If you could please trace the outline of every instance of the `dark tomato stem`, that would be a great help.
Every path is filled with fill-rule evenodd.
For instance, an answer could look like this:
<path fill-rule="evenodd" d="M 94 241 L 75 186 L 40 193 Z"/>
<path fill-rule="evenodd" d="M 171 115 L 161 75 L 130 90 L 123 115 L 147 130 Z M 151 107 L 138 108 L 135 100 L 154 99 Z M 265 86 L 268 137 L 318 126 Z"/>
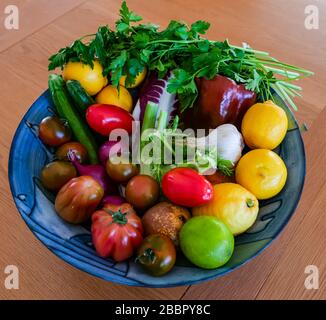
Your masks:
<path fill-rule="evenodd" d="M 154 263 L 156 259 L 156 255 L 153 249 L 149 248 L 147 248 L 144 252 L 136 257 L 135 262 L 140 262 L 142 264 L 150 264 Z"/>
<path fill-rule="evenodd" d="M 122 212 L 119 208 L 119 210 L 115 212 L 111 210 L 103 209 L 104 210 L 109 213 L 112 217 L 112 222 L 110 223 L 117 223 L 121 225 L 123 225 L 127 224 L 128 220 L 126 216 L 126 213 Z"/>

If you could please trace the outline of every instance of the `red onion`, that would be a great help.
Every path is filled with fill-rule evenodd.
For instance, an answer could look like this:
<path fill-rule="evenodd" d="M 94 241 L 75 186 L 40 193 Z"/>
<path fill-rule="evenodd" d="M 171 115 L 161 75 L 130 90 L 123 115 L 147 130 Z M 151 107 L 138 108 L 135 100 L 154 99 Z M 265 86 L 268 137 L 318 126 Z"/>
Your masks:
<path fill-rule="evenodd" d="M 116 195 L 108 195 L 103 198 L 102 203 L 103 206 L 110 204 L 116 205 L 120 205 L 124 203 L 126 203 L 126 201 L 123 197 Z"/>
<path fill-rule="evenodd" d="M 100 161 L 103 165 L 105 165 L 109 157 L 110 152 L 112 147 L 117 144 L 119 144 L 119 146 L 117 152 L 121 152 L 121 146 L 119 141 L 113 141 L 107 140 L 107 141 L 103 143 L 99 149 L 98 154 Z"/>
<path fill-rule="evenodd" d="M 105 194 L 110 194 L 115 193 L 117 192 L 116 185 L 111 181 L 106 172 L 105 168 L 101 165 L 93 164 L 95 165 L 84 165 L 80 164 L 77 157 L 74 152 L 70 150 L 68 154 L 69 159 L 75 167 L 78 172 L 80 176 L 90 176 L 97 180 L 102 187 L 104 191 Z"/>

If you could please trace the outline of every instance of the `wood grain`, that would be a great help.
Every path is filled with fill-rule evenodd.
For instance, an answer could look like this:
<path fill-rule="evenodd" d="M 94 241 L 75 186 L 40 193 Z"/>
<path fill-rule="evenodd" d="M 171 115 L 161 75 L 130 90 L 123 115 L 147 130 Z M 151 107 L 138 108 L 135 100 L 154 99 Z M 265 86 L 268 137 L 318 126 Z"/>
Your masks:
<path fill-rule="evenodd" d="M 0 0 L 0 52 L 17 43 L 29 35 L 35 32 L 56 19 L 84 2 L 86 0 L 57 0 L 53 1 L 45 0 L 14 0 L 16 1 Z M 19 30 L 7 30 L 5 27 L 4 22 L 8 14 L 3 14 L 5 9 L 9 5 L 14 5 L 18 7 L 19 13 Z"/>
<path fill-rule="evenodd" d="M 316 72 L 314 77 L 301 82 L 304 89 L 304 98 L 296 101 L 300 109 L 296 115 L 299 121 L 307 123 L 311 129 L 304 137 L 307 153 L 307 178 L 303 196 L 296 214 L 280 237 L 258 257 L 241 268 L 222 278 L 195 286 L 164 289 L 131 288 L 109 283 L 86 274 L 70 266 L 49 252 L 31 233 L 21 218 L 12 201 L 7 178 L 7 166 L 9 149 L 15 129 L 28 107 L 47 86 L 47 57 L 83 34 L 95 32 L 99 25 L 109 24 L 113 27 L 121 1 L 96 0 L 92 1 L 73 0 L 65 1 L 61 0 L 51 1 L 42 0 L 24 1 L 17 0 L 21 13 L 21 30 L 17 32 L 5 31 L 1 20 L 0 31 L 0 76 L 1 80 L 0 101 L 1 114 L 0 167 L 0 240 L 2 244 L 0 258 L 0 298 L 5 299 L 120 299 L 217 299 L 326 298 L 325 281 L 325 227 L 326 219 L 324 213 L 326 193 L 325 181 L 326 129 L 326 97 L 324 93 L 326 89 L 326 28 L 321 27 L 326 23 L 326 2 L 310 0 L 270 0 L 250 1 L 240 0 L 233 2 L 224 0 L 214 1 L 174 0 L 128 0 L 128 5 L 147 21 L 153 21 L 165 27 L 170 19 L 180 19 L 190 23 L 198 18 L 212 22 L 208 36 L 213 39 L 229 38 L 232 43 L 239 44 L 246 42 L 258 49 L 267 51 L 279 59 L 305 67 Z M 20 290 L 7 290 L 1 285 L 5 275 L 1 272 L 7 264 L 16 264 L 20 269 Z M 308 264 L 316 264 L 320 269 L 320 289 L 316 291 L 304 290 L 304 267 Z M 317 4 L 320 9 L 320 29 L 307 31 L 304 27 L 304 9 L 307 4 Z M 0 20 L 2 9 L 8 1 L 0 1 Z"/>
<path fill-rule="evenodd" d="M 324 209 L 326 204 L 326 170 L 322 168 L 326 163 L 326 145 L 324 137 L 326 130 L 326 108 L 320 115 L 307 136 L 306 143 L 308 154 L 308 163 L 307 178 L 304 196 L 301 201 L 301 205 L 296 215 L 304 216 L 297 229 L 290 233 L 287 231 L 288 239 L 283 239 L 286 244 L 286 249 L 260 291 L 257 298 L 262 299 L 268 298 L 287 299 L 293 296 L 305 299 L 326 299 L 326 293 L 325 287 L 326 283 L 326 229 Z M 314 265 L 318 267 L 320 276 L 319 282 L 320 290 L 306 290 L 304 283 L 305 277 L 308 275 L 303 272 L 308 265 Z"/>

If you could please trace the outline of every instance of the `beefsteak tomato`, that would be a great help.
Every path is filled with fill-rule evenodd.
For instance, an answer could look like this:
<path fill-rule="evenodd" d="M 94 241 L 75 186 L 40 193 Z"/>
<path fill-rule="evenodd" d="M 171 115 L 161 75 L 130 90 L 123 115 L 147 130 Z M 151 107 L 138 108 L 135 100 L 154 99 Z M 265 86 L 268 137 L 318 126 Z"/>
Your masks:
<path fill-rule="evenodd" d="M 102 199 L 104 195 L 104 191 L 100 184 L 95 179 L 90 176 L 80 176 L 72 179 L 63 186 L 60 190 L 56 197 L 55 202 L 55 208 L 60 217 L 66 221 L 73 224 L 79 224 L 87 221 L 96 209 Z"/>
<path fill-rule="evenodd" d="M 106 258 L 110 257 L 119 262 L 123 261 L 131 257 L 136 249 L 139 247 L 143 240 L 143 228 L 141 220 L 136 214 L 134 210 L 130 204 L 125 203 L 120 205 L 106 204 L 102 209 L 95 212 L 92 216 L 92 223 L 91 230 L 93 243 L 97 252 L 101 257 Z"/>

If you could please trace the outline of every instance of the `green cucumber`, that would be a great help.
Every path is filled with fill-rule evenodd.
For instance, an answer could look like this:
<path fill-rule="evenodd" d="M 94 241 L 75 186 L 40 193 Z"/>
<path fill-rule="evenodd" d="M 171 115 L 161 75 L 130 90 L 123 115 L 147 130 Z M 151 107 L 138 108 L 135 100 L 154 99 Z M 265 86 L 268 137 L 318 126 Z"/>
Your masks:
<path fill-rule="evenodd" d="M 53 101 L 59 116 L 67 121 L 77 140 L 87 149 L 90 162 L 94 164 L 98 163 L 97 144 L 90 129 L 87 124 L 84 120 L 75 109 L 71 102 L 68 94 L 66 88 L 65 83 L 61 76 L 54 74 L 50 74 L 48 81 L 49 87 Z"/>
<path fill-rule="evenodd" d="M 95 103 L 93 99 L 85 90 L 80 84 L 79 81 L 75 80 L 69 80 L 66 82 L 66 86 L 70 96 L 81 114 L 84 115 L 86 111 L 89 106 Z"/>

